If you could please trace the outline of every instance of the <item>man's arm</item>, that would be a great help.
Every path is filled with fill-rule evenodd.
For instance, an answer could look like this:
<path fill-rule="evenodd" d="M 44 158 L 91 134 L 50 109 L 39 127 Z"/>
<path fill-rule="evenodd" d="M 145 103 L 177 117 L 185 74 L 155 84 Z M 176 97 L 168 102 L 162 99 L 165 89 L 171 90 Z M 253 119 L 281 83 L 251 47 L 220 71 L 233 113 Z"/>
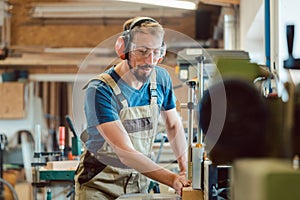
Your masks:
<path fill-rule="evenodd" d="M 163 119 L 164 119 L 167 131 L 168 138 L 179 165 L 180 170 L 180 174 L 182 175 L 186 173 L 187 157 L 187 145 L 184 130 L 182 124 L 182 123 L 176 110 L 176 108 L 161 112 Z"/>
<path fill-rule="evenodd" d="M 122 163 L 129 167 L 133 168 L 143 174 L 152 179 L 167 185 L 175 189 L 176 192 L 181 195 L 181 191 L 182 187 L 190 185 L 190 181 L 188 181 L 183 177 L 176 174 L 166 169 L 161 167 L 154 162 L 146 156 L 139 152 L 135 150 L 128 135 L 128 134 L 123 126 L 120 121 L 111 121 L 113 122 L 108 122 L 97 126 L 97 129 L 113 149 L 120 159 Z"/>

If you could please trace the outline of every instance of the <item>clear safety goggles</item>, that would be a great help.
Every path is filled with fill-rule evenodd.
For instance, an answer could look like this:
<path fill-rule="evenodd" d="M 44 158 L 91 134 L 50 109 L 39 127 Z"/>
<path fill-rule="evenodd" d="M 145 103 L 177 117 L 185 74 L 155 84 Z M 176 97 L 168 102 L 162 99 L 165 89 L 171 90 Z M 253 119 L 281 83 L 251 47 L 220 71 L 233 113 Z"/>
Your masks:
<path fill-rule="evenodd" d="M 148 58 L 150 55 L 151 54 L 153 58 L 160 58 L 162 55 L 164 51 L 164 45 L 158 48 L 149 48 L 144 46 L 140 46 L 132 42 L 130 44 L 130 52 L 137 56 L 141 58 Z"/>

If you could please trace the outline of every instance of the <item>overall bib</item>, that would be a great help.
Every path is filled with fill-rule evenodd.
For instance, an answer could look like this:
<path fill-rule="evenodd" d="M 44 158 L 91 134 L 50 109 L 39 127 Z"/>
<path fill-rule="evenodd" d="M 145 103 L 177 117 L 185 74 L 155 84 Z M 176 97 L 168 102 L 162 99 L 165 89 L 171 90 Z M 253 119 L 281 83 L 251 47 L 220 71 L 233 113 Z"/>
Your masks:
<path fill-rule="evenodd" d="M 105 154 L 114 159 L 118 159 L 117 155 L 112 151 L 109 145 L 105 142 L 101 149 L 98 150 L 96 154 L 92 154 L 86 149 L 81 157 L 81 161 L 76 173 L 75 179 L 76 181 L 76 200 L 81 200 L 85 199 L 90 200 L 109 200 L 118 198 L 120 195 L 128 193 L 147 193 L 148 186 L 149 182 L 146 177 L 134 170 L 124 166 L 124 168 L 106 165 L 99 161 L 99 158 Z M 128 103 L 117 84 L 111 77 L 109 74 L 100 74 L 94 79 L 100 79 L 110 86 L 120 102 L 123 106 L 119 115 L 122 123 L 126 130 L 135 149 L 147 156 L 151 155 L 153 143 L 156 135 L 159 110 L 157 103 L 156 82 L 156 73 L 154 69 L 150 77 L 150 93 L 151 97 L 149 105 L 133 107 L 128 107 Z"/>

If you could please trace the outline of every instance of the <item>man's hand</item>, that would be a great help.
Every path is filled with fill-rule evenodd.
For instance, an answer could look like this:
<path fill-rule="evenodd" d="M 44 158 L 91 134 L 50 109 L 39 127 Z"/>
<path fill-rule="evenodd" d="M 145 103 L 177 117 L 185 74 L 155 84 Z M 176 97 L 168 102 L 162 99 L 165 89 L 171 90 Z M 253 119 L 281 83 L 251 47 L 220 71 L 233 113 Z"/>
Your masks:
<path fill-rule="evenodd" d="M 187 180 L 185 176 L 186 175 L 178 175 L 176 179 L 173 182 L 173 186 L 172 186 L 175 190 L 175 191 L 178 195 L 182 196 L 182 191 L 183 187 L 187 187 L 191 185 L 191 180 Z"/>

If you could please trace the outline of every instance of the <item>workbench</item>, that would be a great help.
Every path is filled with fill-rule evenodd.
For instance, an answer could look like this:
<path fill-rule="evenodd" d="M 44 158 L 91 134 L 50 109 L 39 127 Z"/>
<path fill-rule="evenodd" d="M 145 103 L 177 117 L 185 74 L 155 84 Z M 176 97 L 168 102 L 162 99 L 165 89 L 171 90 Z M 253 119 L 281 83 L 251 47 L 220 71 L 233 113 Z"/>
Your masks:
<path fill-rule="evenodd" d="M 74 199 L 74 178 L 76 169 L 79 162 L 79 161 L 74 160 L 69 160 L 67 161 L 58 161 L 48 162 L 46 166 L 39 169 L 39 182 L 35 183 L 34 186 L 42 188 L 44 188 L 45 193 L 49 193 L 44 195 L 48 196 L 50 192 L 51 194 L 51 199 L 54 200 L 61 200 L 70 199 L 70 200 Z"/>
<path fill-rule="evenodd" d="M 40 173 L 40 179 L 41 183 L 45 183 L 45 187 L 46 197 L 50 192 L 51 196 L 51 200 L 67 200 L 65 199 L 73 200 L 75 192 L 74 187 L 74 180 L 75 170 L 41 170 Z"/>

